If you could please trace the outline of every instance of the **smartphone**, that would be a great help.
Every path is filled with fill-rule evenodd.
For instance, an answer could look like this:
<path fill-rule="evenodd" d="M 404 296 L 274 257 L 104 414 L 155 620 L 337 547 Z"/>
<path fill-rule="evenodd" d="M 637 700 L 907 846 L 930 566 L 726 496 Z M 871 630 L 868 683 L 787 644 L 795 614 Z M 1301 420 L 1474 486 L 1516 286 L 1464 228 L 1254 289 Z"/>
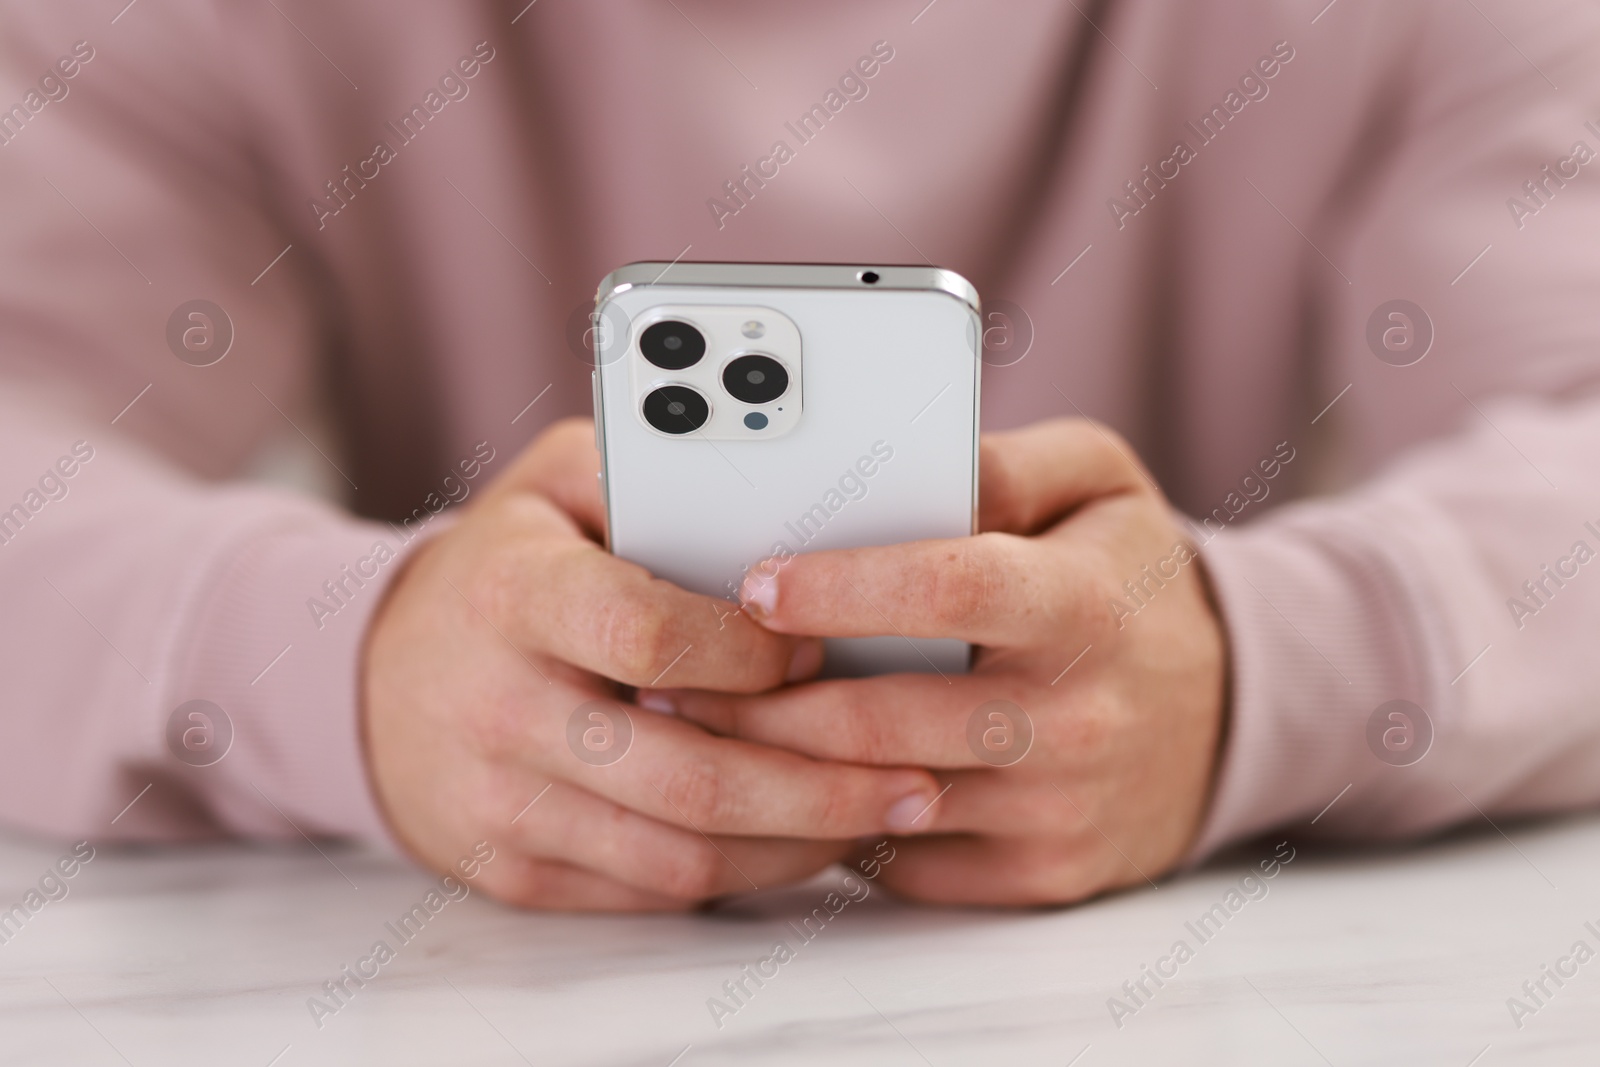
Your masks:
<path fill-rule="evenodd" d="M 611 551 L 690 591 L 725 600 L 718 618 L 738 609 L 740 584 L 747 569 L 769 559 L 777 569 L 797 553 L 966 536 L 976 532 L 977 439 L 981 346 L 980 305 L 974 286 L 954 272 L 929 266 L 646 262 L 621 267 L 601 281 L 592 318 L 595 422 Z M 827 640 L 824 676 L 845 677 L 898 672 L 965 672 L 971 648 L 956 639 L 913 639 L 899 634 L 895 619 L 857 590 L 863 617 L 880 619 L 883 636 Z"/>

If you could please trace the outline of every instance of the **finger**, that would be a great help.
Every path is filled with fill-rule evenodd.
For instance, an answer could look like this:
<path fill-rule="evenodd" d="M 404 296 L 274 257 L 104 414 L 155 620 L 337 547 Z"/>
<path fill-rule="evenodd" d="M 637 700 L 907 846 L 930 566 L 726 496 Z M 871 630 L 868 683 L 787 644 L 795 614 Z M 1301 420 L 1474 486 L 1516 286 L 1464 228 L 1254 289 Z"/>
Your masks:
<path fill-rule="evenodd" d="M 538 746 L 528 758 L 534 769 L 583 788 L 638 813 L 703 834 L 841 840 L 898 829 L 935 797 L 939 788 L 927 771 L 909 768 L 879 769 L 811 759 L 794 753 L 712 735 L 694 725 L 671 716 L 613 705 L 608 717 L 620 715 L 612 739 L 626 728 L 632 736 L 622 755 L 606 765 L 592 765 L 567 747 L 565 738 Z"/>
<path fill-rule="evenodd" d="M 877 881 L 892 892 L 913 900 L 936 904 L 1031 906 L 1076 902 L 1109 890 L 1147 883 L 1139 871 L 1114 851 L 1083 838 L 1076 842 L 1045 838 L 1008 838 L 955 835 L 893 840 L 894 860 L 882 865 Z"/>
<path fill-rule="evenodd" d="M 486 866 L 474 884 L 497 900 L 519 907 L 582 912 L 683 911 L 693 907 L 694 902 L 628 886 L 598 874 L 569 865 L 518 854 L 506 848 L 493 864 Z"/>
<path fill-rule="evenodd" d="M 1071 795 L 1059 783 L 1065 776 L 1032 776 L 1033 769 L 1026 759 L 1010 767 L 940 772 L 937 777 L 944 784 L 939 798 L 913 827 L 918 837 L 966 833 L 1010 837 L 1045 837 L 1073 841 L 1094 837 L 1114 849 L 1123 845 L 1116 839 L 1126 821 L 1127 810 L 1105 810 L 1107 792 L 1074 775 Z"/>
<path fill-rule="evenodd" d="M 536 493 L 549 499 L 574 518 L 589 536 L 603 543 L 606 529 L 606 513 L 599 482 L 600 456 L 594 445 L 593 423 L 590 419 L 568 418 L 552 424 L 524 450 L 490 487 L 488 497 L 519 491 Z"/>
<path fill-rule="evenodd" d="M 1109 620 L 1108 592 L 1097 592 L 1098 574 L 1058 542 L 990 532 L 973 537 L 804 554 L 757 565 L 744 579 L 740 595 L 747 609 L 767 628 L 783 633 L 849 636 L 953 637 L 990 647 L 1033 647 L 1049 641 L 1066 627 L 1079 632 Z"/>
<path fill-rule="evenodd" d="M 935 768 L 979 768 L 1022 760 L 1033 744 L 1034 719 L 1023 705 L 1034 701 L 1038 690 L 1020 679 L 986 676 L 887 675 L 861 679 L 822 681 L 755 696 L 735 696 L 699 691 L 655 691 L 640 696 L 658 710 L 670 710 L 717 733 L 824 759 L 879 766 L 917 766 Z"/>
<path fill-rule="evenodd" d="M 765 838 L 709 837 L 641 815 L 567 783 L 554 783 L 517 817 L 514 823 L 514 848 L 532 857 L 572 864 L 632 887 L 676 899 L 696 901 L 722 895 L 787 884 L 808 877 L 839 859 L 849 847 L 845 843 Z"/>
<path fill-rule="evenodd" d="M 498 541 L 492 562 L 471 578 L 470 602 L 483 610 L 503 636 L 524 653 L 541 652 L 616 681 L 633 686 L 674 685 L 756 692 L 815 674 L 824 657 L 820 642 L 773 634 L 727 601 L 690 593 L 582 539 L 530 538 L 519 534 Z"/>
<path fill-rule="evenodd" d="M 1156 878 L 1179 856 L 1183 855 L 1198 832 L 1199 813 L 1192 807 L 1171 802 L 1172 771 L 1161 766 L 1104 766 L 1077 773 L 1061 773 L 1043 760 L 1023 761 L 1009 768 L 941 772 L 937 777 L 945 784 L 938 801 L 914 826 L 919 836 L 966 833 L 1013 838 L 1051 839 L 1103 849 L 1121 857 L 1126 865 Z"/>
<path fill-rule="evenodd" d="M 980 530 L 1032 535 L 1048 528 L 1086 501 L 1118 493 L 1156 491 L 1154 483 L 1125 441 L 1101 424 L 1085 419 L 1053 419 L 1011 432 L 984 434 L 980 442 Z"/>

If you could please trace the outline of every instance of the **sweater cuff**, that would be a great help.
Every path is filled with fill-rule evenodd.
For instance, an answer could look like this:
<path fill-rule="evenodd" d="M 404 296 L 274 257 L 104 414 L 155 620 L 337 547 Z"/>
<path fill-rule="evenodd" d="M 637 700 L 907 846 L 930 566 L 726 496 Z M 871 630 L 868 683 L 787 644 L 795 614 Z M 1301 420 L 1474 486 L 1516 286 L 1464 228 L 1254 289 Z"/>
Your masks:
<path fill-rule="evenodd" d="M 367 628 L 411 552 L 450 523 L 441 516 L 420 529 L 351 520 L 321 508 L 302 506 L 257 525 L 219 554 L 206 581 L 208 591 L 175 681 L 177 703 L 206 699 L 223 710 L 215 731 L 231 730 L 231 746 L 221 755 L 187 756 L 178 730 L 168 729 L 168 749 L 187 766 L 177 768 L 222 827 L 232 833 L 265 838 L 348 836 L 402 855 L 370 786 L 362 736 L 361 671 Z"/>
<path fill-rule="evenodd" d="M 1367 721 L 1378 706 L 1392 699 L 1422 700 L 1429 689 L 1425 656 L 1418 647 L 1402 578 L 1385 552 L 1362 542 L 1367 531 L 1349 509 L 1303 504 L 1252 528 L 1223 530 L 1200 548 L 1227 633 L 1231 660 L 1229 721 L 1209 810 L 1185 863 L 1196 864 L 1220 848 L 1278 827 L 1315 820 L 1351 785 L 1367 780 L 1384 765 L 1367 748 Z"/>

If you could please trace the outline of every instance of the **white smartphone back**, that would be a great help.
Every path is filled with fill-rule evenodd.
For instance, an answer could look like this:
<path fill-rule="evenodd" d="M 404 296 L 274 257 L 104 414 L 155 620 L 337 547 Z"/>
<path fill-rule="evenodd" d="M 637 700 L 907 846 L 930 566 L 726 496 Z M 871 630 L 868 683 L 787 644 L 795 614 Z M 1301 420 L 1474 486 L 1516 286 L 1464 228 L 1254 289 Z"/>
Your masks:
<path fill-rule="evenodd" d="M 977 495 L 977 427 L 981 346 L 978 298 L 972 285 L 955 273 L 930 267 L 751 264 L 640 263 L 615 271 L 599 287 L 594 321 L 596 427 L 613 552 L 684 588 L 728 601 L 723 612 L 737 609 L 739 582 L 747 569 L 765 559 L 815 551 L 964 536 L 974 533 Z M 860 595 L 859 611 L 889 636 L 828 640 L 825 676 L 910 672 L 965 672 L 970 648 L 960 640 L 901 637 L 891 612 Z M 690 366 L 676 366 L 695 355 L 698 334 L 705 348 Z"/>

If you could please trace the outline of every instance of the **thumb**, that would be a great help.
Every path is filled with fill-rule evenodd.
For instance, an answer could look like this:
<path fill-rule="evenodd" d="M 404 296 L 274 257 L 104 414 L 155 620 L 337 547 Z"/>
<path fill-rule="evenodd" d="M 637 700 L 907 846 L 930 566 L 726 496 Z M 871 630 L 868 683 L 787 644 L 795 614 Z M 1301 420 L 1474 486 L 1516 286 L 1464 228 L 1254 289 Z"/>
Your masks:
<path fill-rule="evenodd" d="M 1113 431 L 1092 420 L 1063 418 L 1042 422 L 1016 431 L 984 434 L 980 440 L 979 523 L 981 532 L 997 531 L 1023 535 L 1037 534 L 1089 502 L 1117 495 L 1151 495 L 1158 499 L 1163 495 L 1125 441 Z"/>
<path fill-rule="evenodd" d="M 600 456 L 595 447 L 592 420 L 585 418 L 567 418 L 552 424 L 522 451 L 513 462 L 488 488 L 485 498 L 495 498 L 510 493 L 533 493 L 545 497 L 566 512 L 591 536 L 603 540 L 606 526 L 605 507 L 599 484 Z"/>

